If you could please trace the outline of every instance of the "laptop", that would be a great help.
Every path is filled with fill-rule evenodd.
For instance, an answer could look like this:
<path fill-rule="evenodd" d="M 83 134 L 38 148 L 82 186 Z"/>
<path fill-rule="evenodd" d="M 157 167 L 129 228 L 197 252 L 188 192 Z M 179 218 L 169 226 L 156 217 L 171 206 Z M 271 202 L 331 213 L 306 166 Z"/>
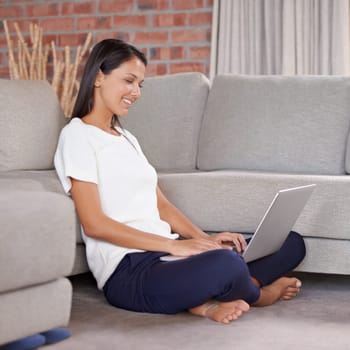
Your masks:
<path fill-rule="evenodd" d="M 308 185 L 285 189 L 278 191 L 259 224 L 248 245 L 242 254 L 245 262 L 250 262 L 271 254 L 280 249 L 303 209 L 312 193 L 316 184 Z M 166 255 L 159 258 L 163 261 L 170 261 L 184 259 L 184 257 Z"/>
<path fill-rule="evenodd" d="M 315 187 L 315 184 L 285 189 L 278 191 L 258 226 L 249 243 L 242 254 L 245 261 L 248 262 L 258 259 L 271 254 L 280 249 L 299 216 L 305 206 Z"/>

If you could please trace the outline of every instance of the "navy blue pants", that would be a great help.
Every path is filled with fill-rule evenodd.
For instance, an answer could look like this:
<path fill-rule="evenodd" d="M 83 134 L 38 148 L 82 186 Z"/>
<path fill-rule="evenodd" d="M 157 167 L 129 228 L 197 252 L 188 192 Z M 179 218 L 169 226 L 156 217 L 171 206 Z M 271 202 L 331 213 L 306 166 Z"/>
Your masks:
<path fill-rule="evenodd" d="M 234 251 L 222 249 L 205 252 L 185 259 L 165 263 L 158 258 L 165 253 L 155 252 L 131 253 L 125 256 L 106 283 L 103 289 L 107 301 L 114 306 L 129 310 L 141 312 L 174 314 L 202 304 L 212 299 L 226 302 L 241 299 L 252 305 L 260 296 L 260 289 L 251 281 L 251 276 L 258 280 L 262 286 L 269 284 L 293 270 L 303 259 L 305 255 L 305 246 L 302 237 L 297 233 L 291 232 L 279 251 L 271 255 L 249 263 L 245 263 L 242 257 Z"/>

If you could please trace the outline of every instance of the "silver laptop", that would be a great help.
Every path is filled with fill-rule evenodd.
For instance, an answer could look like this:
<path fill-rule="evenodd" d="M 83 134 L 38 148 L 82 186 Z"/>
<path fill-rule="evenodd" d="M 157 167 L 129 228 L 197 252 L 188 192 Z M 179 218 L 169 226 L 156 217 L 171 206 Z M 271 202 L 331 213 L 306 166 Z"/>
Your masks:
<path fill-rule="evenodd" d="M 248 245 L 242 254 L 245 261 L 248 262 L 258 259 L 271 254 L 280 249 L 303 209 L 312 193 L 316 185 L 314 184 L 309 185 L 285 189 L 278 191 L 258 226 Z"/>
<path fill-rule="evenodd" d="M 242 254 L 245 261 L 248 262 L 258 259 L 271 254 L 280 249 L 312 193 L 316 185 L 312 184 L 310 185 L 302 186 L 293 188 L 289 188 L 278 191 L 273 200 L 259 224 L 248 245 Z M 182 259 L 185 257 L 166 255 L 159 258 L 163 261 L 172 261 Z"/>

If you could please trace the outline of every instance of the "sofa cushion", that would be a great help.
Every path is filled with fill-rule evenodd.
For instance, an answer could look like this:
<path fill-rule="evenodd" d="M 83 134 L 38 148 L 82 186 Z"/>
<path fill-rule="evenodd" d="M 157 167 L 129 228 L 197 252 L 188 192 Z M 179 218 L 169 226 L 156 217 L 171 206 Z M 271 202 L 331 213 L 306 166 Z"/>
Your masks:
<path fill-rule="evenodd" d="M 75 234 L 76 222 L 76 217 L 73 203 L 66 195 L 41 191 L 24 191 L 1 188 L 0 193 L 0 220 L 1 224 L 0 233 L 0 292 L 6 291 L 35 284 L 44 283 L 69 274 L 73 265 L 76 240 Z"/>
<path fill-rule="evenodd" d="M 0 190 L 4 189 L 11 190 L 36 191 L 41 191 L 54 192 L 58 193 L 65 194 L 62 185 L 59 180 L 57 174 L 55 170 L 43 170 L 39 171 L 31 170 L 16 170 L 10 171 L 0 172 Z"/>
<path fill-rule="evenodd" d="M 200 128 L 209 90 L 209 83 L 207 78 L 199 73 L 183 73 L 166 76 L 146 78 L 141 98 L 129 112 L 128 116 L 122 120 L 122 124 L 137 137 L 145 154 L 150 162 L 158 169 L 194 169 L 196 165 L 197 146 Z"/>
<path fill-rule="evenodd" d="M 0 128 L 1 132 L 0 143 L 0 170 L 31 169 L 39 170 L 53 168 L 53 156 L 57 143 L 59 132 L 65 122 L 65 119 L 58 102 L 56 95 L 47 81 L 8 80 L 0 79 L 0 102 L 1 108 Z"/>
<path fill-rule="evenodd" d="M 166 196 L 194 222 L 206 231 L 254 232 L 258 224 L 278 190 L 293 187 L 315 183 L 317 186 L 296 223 L 294 229 L 304 235 L 321 238 L 344 239 L 349 239 L 350 215 L 350 176 L 329 176 L 284 174 L 250 171 L 216 171 L 211 172 L 159 174 L 159 185 Z"/>
<path fill-rule="evenodd" d="M 4 189 L 8 190 L 19 191 L 49 192 L 62 194 L 64 196 L 68 206 L 72 205 L 72 199 L 68 196 L 65 193 L 55 170 L 39 171 L 31 171 L 15 170 L 17 171 L 0 172 L 0 192 Z M 76 239 L 77 243 L 82 243 L 82 238 L 80 228 L 80 224 L 77 216 L 75 216 L 76 220 L 75 231 Z"/>
<path fill-rule="evenodd" d="M 209 95 L 199 142 L 198 168 L 202 170 L 225 169 L 235 169 L 320 174 L 345 174 L 344 160 L 350 121 L 350 77 L 324 77 L 306 76 L 302 77 L 268 76 L 239 76 L 227 75 L 216 77 Z"/>
<path fill-rule="evenodd" d="M 327 274 L 339 274 L 350 275 L 350 259 L 346 258 L 349 254 L 350 248 L 350 239 L 343 240 L 339 239 L 321 239 L 313 237 L 304 238 L 307 253 L 304 259 L 296 269 L 298 271 Z"/>
<path fill-rule="evenodd" d="M 26 288 L 20 289 L 6 293 L 0 293 L 0 345 L 27 336 L 40 332 L 46 331 L 52 328 L 66 326 L 69 322 L 72 300 L 72 286 L 68 279 L 61 278 L 44 284 L 36 285 Z M 23 346 L 18 348 L 24 348 Z"/>

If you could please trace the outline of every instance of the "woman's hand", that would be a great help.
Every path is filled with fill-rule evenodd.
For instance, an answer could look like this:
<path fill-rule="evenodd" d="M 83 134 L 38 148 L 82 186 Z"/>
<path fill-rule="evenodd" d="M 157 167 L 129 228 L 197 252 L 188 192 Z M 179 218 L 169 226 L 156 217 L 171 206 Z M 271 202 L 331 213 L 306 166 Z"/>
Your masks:
<path fill-rule="evenodd" d="M 192 239 L 176 240 L 171 241 L 169 252 L 172 255 L 177 256 L 186 257 L 198 254 L 207 251 L 219 249 L 222 249 L 222 245 L 214 240 L 206 238 L 190 238 Z"/>
<path fill-rule="evenodd" d="M 212 234 L 208 236 L 208 239 L 217 243 L 224 249 L 230 249 L 235 248 L 235 250 L 239 253 L 240 253 L 245 250 L 245 249 L 247 245 L 246 241 L 243 235 L 238 233 L 222 232 L 223 233 Z"/>

